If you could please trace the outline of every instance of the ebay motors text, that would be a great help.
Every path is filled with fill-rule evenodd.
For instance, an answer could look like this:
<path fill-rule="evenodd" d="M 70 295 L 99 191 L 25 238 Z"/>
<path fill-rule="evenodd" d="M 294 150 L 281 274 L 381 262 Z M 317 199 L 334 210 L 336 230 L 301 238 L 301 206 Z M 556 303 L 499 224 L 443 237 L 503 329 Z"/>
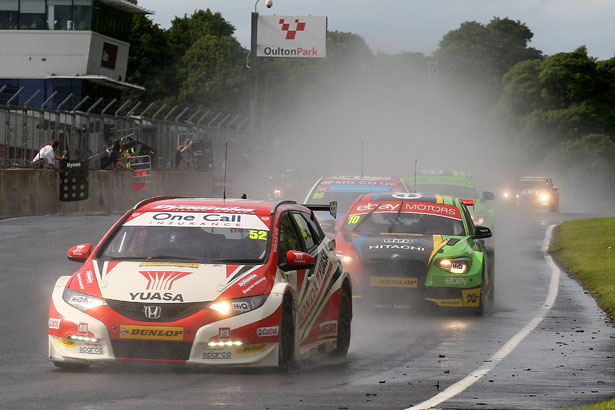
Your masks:
<path fill-rule="evenodd" d="M 271 48 L 273 47 L 266 47 L 262 50 L 266 56 L 318 56 L 318 50 L 313 47 L 310 49 L 306 49 L 299 47 L 294 49 L 290 49 L 279 47 Z"/>

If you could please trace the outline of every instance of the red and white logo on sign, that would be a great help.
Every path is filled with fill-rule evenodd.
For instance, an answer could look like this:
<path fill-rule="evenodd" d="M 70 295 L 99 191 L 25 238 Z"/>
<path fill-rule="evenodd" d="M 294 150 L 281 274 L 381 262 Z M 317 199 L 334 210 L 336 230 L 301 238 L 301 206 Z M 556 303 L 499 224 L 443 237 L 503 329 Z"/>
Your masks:
<path fill-rule="evenodd" d="M 174 283 L 179 279 L 191 274 L 191 272 L 187 272 L 149 271 L 139 271 L 148 281 L 146 289 L 149 290 L 171 290 Z"/>
<path fill-rule="evenodd" d="M 304 22 L 300 22 L 299 19 L 295 19 L 295 27 L 293 31 L 291 28 L 291 23 L 287 23 L 284 19 L 280 19 L 278 23 L 282 25 L 282 31 L 286 31 L 286 35 L 285 39 L 290 40 L 294 40 L 298 31 L 304 31 L 305 29 L 306 23 Z"/>

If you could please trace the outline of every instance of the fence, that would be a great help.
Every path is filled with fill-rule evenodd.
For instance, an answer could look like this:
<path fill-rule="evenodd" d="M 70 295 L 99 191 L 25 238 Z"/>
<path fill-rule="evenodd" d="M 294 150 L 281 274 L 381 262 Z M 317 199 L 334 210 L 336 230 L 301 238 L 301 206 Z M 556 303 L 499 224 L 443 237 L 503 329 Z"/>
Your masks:
<path fill-rule="evenodd" d="M 31 108 L 30 103 L 40 94 L 39 89 L 20 106 L 11 104 L 23 91 L 22 87 L 6 99 L 6 105 L 0 105 L 0 168 L 23 167 L 32 167 L 31 161 L 39 150 L 53 139 L 60 141 L 59 156 L 63 153 L 71 159 L 95 159 L 90 162 L 90 168 L 97 168 L 96 154 L 101 152 L 116 138 L 139 143 L 138 148 L 150 151 L 146 155 L 152 155 L 152 169 L 165 170 L 175 169 L 175 152 L 185 138 L 190 138 L 197 143 L 196 162 L 190 166 L 195 170 L 218 172 L 224 167 L 224 143 L 231 141 L 247 141 L 251 134 L 248 117 L 226 113 L 206 111 L 196 109 L 161 106 L 150 117 L 146 116 L 153 109 L 153 103 L 140 110 L 141 102 L 111 100 L 109 103 L 101 98 L 93 102 L 86 96 L 70 110 L 61 110 L 72 97 L 70 93 L 54 110 L 45 107 L 56 96 L 57 90 L 37 108 Z M 5 91 L 5 86 L 0 88 L 0 95 Z M 136 151 L 136 156 L 145 153 Z"/>

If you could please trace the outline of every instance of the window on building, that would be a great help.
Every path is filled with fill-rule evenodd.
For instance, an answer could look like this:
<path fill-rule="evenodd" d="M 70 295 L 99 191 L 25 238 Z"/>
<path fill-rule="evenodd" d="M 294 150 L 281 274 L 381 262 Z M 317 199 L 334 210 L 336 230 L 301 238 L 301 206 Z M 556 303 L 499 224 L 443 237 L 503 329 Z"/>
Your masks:
<path fill-rule="evenodd" d="M 0 0 L 0 29 L 17 29 L 18 27 L 19 7 L 18 0 Z"/>
<path fill-rule="evenodd" d="M 72 0 L 47 0 L 47 26 L 49 30 L 69 30 L 73 29 Z"/>
<path fill-rule="evenodd" d="M 91 26 L 93 7 L 93 0 L 73 0 L 73 30 L 91 30 Z"/>
<path fill-rule="evenodd" d="M 92 30 L 104 35 L 124 41 L 129 41 L 132 19 L 132 15 L 123 11 L 111 7 L 99 2 L 95 2 L 93 15 L 92 18 Z"/>
<path fill-rule="evenodd" d="M 45 6 L 45 0 L 21 0 L 20 3 L 19 28 L 22 29 L 43 30 L 47 29 Z"/>

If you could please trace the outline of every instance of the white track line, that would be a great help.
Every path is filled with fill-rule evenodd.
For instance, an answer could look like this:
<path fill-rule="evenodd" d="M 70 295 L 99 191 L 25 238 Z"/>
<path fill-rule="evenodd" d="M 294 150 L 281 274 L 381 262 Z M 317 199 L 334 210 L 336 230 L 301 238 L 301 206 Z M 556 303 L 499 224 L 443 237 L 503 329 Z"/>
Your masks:
<path fill-rule="evenodd" d="M 552 307 L 557 297 L 560 274 L 560 270 L 547 252 L 555 225 L 550 225 L 547 230 L 541 248 L 548 266 L 551 268 L 551 277 L 549 291 L 544 303 L 540 310 L 538 315 L 534 318 L 520 331 L 516 334 L 480 367 L 458 382 L 450 386 L 445 390 L 430 399 L 404 410 L 423 410 L 430 409 L 445 401 L 450 399 L 459 394 L 479 380 L 495 367 L 499 362 L 506 358 L 525 337 L 529 335 L 544 318 Z"/>

